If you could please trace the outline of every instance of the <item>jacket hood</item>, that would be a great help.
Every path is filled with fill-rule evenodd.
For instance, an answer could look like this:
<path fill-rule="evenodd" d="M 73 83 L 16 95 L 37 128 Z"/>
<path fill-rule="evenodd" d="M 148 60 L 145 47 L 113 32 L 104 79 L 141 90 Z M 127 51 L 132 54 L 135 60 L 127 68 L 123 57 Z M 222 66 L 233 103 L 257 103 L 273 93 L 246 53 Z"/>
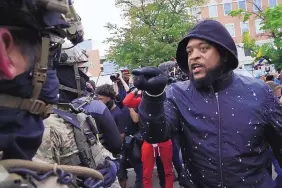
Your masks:
<path fill-rule="evenodd" d="M 228 52 L 228 66 L 229 70 L 233 70 L 233 69 L 237 68 L 239 62 L 238 61 L 237 49 L 234 41 L 228 31 L 222 24 L 217 21 L 213 20 L 205 20 L 200 22 L 195 26 L 191 29 L 187 36 L 179 42 L 177 50 L 176 55 L 177 62 L 180 68 L 185 72 L 189 72 L 188 63 L 188 58 L 186 50 L 186 47 L 190 39 L 195 39 L 193 38 L 201 39 L 205 40 L 205 41 L 213 43 L 217 45 Z"/>

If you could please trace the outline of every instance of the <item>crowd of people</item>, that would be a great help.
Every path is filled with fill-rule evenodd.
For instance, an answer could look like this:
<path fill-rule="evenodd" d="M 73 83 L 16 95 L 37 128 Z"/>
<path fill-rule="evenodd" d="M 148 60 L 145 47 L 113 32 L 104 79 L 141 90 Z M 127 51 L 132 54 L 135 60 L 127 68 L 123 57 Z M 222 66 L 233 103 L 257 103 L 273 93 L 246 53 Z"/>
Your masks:
<path fill-rule="evenodd" d="M 260 79 L 270 86 L 270 87 L 274 92 L 275 94 L 278 98 L 281 104 L 282 102 L 281 96 L 282 92 L 281 90 L 282 86 L 282 72 L 279 68 L 277 71 L 277 73 L 267 73 L 263 75 L 262 75 L 258 78 Z"/>
<path fill-rule="evenodd" d="M 120 162 L 120 170 L 118 174 L 118 177 L 121 187 L 126 187 L 127 175 L 127 168 L 134 168 L 136 175 L 136 179 L 134 187 L 139 188 L 143 187 L 148 188 L 152 187 L 152 180 L 153 170 L 156 163 L 161 187 L 166 188 L 172 187 L 175 179 L 173 172 L 173 163 L 177 172 L 178 178 L 177 178 L 180 182 L 185 181 L 185 177 L 181 176 L 183 169 L 183 164 L 180 158 L 180 151 L 176 139 L 166 141 L 161 143 L 151 144 L 142 139 L 139 129 L 139 121 L 138 108 L 142 99 L 142 91 L 134 87 L 132 74 L 130 75 L 129 71 L 125 69 L 118 73 L 112 74 L 111 79 L 114 85 L 105 84 L 100 86 L 95 89 L 95 94 L 97 95 L 97 99 L 103 102 L 107 106 L 111 113 L 119 130 L 120 135 L 123 142 L 123 146 L 121 152 L 122 159 Z M 160 68 L 169 75 L 174 72 L 177 68 L 176 62 L 171 61 L 160 64 Z M 112 137 L 108 142 L 113 141 Z M 174 75 L 170 79 L 175 79 Z"/>
<path fill-rule="evenodd" d="M 157 67 L 144 67 L 131 71 L 124 69 L 111 76 L 112 84 L 96 85 L 87 75 L 87 55 L 82 51 L 78 52 L 76 45 L 83 41 L 83 27 L 71 1 L 1 0 L 0 5 L 0 173 L 0 187 L 57 188 L 75 187 L 92 188 L 125 188 L 128 180 L 127 172 L 129 168 L 133 168 L 136 174 L 134 188 L 152 188 L 152 172 L 156 164 L 160 187 L 172 188 L 175 180 L 179 182 L 180 186 L 190 188 L 240 188 L 280 188 L 282 179 L 282 132 L 281 75 L 263 75 L 261 80 L 237 74 L 232 71 L 239 65 L 236 45 L 226 28 L 216 20 L 203 20 L 193 27 L 177 46 L 175 61 L 163 62 Z M 64 40 L 69 40 L 74 46 L 67 48 L 63 48 Z M 276 181 L 272 177 L 272 164 L 277 173 Z"/>

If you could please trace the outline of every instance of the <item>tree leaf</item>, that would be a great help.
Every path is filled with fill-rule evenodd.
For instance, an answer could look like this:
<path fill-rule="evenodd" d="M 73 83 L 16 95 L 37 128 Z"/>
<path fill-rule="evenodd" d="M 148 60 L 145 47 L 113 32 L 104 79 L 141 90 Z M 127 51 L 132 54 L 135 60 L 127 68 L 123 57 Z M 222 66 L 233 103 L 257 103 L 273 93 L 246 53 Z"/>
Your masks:
<path fill-rule="evenodd" d="M 106 57 L 109 60 L 114 62 L 120 66 L 128 66 L 132 67 L 145 66 L 155 66 L 165 61 L 171 60 L 175 57 L 175 53 L 178 43 L 185 35 L 197 22 L 194 16 L 190 15 L 188 10 L 191 10 L 192 7 L 197 7 L 202 4 L 204 0 L 197 1 L 193 0 L 155 0 L 154 3 L 137 6 L 133 4 L 128 0 L 119 0 L 115 3 L 122 8 L 124 20 L 128 20 L 127 28 L 118 27 L 114 24 L 108 23 L 106 27 L 112 35 L 104 41 L 105 43 L 110 44 L 110 48 Z"/>

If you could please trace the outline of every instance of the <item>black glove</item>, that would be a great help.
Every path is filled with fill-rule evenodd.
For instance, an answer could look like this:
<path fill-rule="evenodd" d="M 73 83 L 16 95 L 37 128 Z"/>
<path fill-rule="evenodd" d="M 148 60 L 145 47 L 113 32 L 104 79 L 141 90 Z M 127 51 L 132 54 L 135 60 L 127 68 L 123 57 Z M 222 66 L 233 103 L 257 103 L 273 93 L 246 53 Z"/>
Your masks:
<path fill-rule="evenodd" d="M 160 70 L 156 67 L 143 67 L 145 68 L 136 69 L 132 71 L 132 73 L 134 76 L 134 84 L 139 90 L 143 90 L 148 92 L 149 94 L 154 95 L 158 95 L 162 93 L 168 82 L 168 77 Z"/>

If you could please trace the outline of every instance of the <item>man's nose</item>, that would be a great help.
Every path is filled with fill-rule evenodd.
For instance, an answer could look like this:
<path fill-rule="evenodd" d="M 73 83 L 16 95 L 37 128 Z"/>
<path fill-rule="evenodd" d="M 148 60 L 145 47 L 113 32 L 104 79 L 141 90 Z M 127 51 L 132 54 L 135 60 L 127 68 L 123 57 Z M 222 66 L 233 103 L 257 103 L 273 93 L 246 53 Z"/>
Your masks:
<path fill-rule="evenodd" d="M 194 49 L 190 55 L 190 59 L 192 60 L 196 59 L 200 57 L 200 51 L 198 49 Z"/>

